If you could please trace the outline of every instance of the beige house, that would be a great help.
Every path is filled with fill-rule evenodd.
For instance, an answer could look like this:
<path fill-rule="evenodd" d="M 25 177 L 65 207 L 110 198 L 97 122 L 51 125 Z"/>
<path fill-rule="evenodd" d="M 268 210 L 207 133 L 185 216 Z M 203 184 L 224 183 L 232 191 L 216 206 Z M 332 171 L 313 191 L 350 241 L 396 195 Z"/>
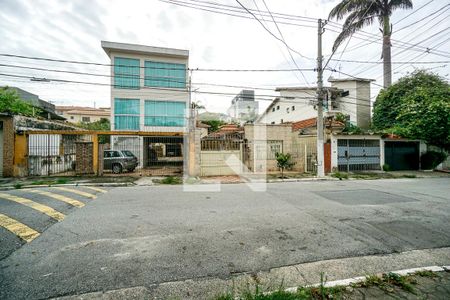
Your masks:
<path fill-rule="evenodd" d="M 65 118 L 72 123 L 81 123 L 79 122 L 89 123 L 98 121 L 101 119 L 110 119 L 110 108 L 94 108 L 90 107 L 70 106 L 56 106 L 56 113 L 61 116 Z"/>

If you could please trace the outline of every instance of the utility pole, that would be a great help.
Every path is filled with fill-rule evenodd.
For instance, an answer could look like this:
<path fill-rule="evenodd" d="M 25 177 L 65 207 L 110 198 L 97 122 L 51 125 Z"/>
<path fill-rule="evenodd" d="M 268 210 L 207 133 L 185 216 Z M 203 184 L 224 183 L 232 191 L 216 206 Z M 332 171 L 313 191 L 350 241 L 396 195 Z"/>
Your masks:
<path fill-rule="evenodd" d="M 325 177 L 324 162 L 324 136 L 323 113 L 323 83 L 322 54 L 322 35 L 324 31 L 323 28 L 324 22 L 323 24 L 322 19 L 318 19 L 318 45 L 317 68 L 317 101 L 318 99 L 317 108 L 318 113 L 317 118 L 317 177 Z"/>

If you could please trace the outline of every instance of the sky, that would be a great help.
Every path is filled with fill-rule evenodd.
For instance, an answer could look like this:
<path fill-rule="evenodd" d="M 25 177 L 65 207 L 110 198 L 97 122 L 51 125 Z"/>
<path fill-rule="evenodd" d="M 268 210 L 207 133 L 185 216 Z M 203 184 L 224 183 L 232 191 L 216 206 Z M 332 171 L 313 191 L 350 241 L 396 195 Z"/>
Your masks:
<path fill-rule="evenodd" d="M 186 49 L 190 51 L 189 68 L 244 69 L 291 69 L 295 68 L 312 69 L 316 67 L 317 47 L 317 21 L 313 19 L 292 20 L 284 19 L 284 23 L 294 23 L 298 25 L 283 24 L 280 18 L 275 25 L 267 15 L 265 22 L 257 11 L 267 11 L 266 5 L 272 13 L 280 13 L 311 18 L 327 19 L 329 12 L 339 1 L 335 0 L 264 0 L 239 0 L 245 7 L 255 10 L 255 14 L 272 34 L 280 38 L 279 28 L 287 45 L 294 51 L 289 52 L 286 45 L 267 32 L 260 23 L 248 14 L 249 19 L 236 17 L 180 6 L 157 0 L 0 0 L 0 53 L 65 60 L 70 60 L 108 64 L 109 60 L 100 44 L 102 40 L 173 48 Z M 413 0 L 414 10 L 395 10 L 391 19 L 393 26 L 393 36 L 392 61 L 401 63 L 411 61 L 437 62 L 430 64 L 393 64 L 393 81 L 420 67 L 437 73 L 448 79 L 450 72 L 450 2 L 439 0 Z M 192 71 L 193 99 L 205 106 L 208 111 L 225 113 L 233 97 L 243 88 L 216 85 L 253 87 L 262 112 L 276 93 L 273 89 L 280 86 L 316 86 L 317 75 L 314 71 L 262 72 L 214 72 Z M 343 43 L 333 57 L 334 59 L 379 62 L 375 64 L 330 61 L 329 67 L 354 76 L 375 79 L 370 92 L 373 102 L 382 84 L 381 44 L 377 42 L 368 43 L 367 38 L 381 41 L 380 26 L 376 23 Z M 19 87 L 38 95 L 43 99 L 58 105 L 75 105 L 105 107 L 110 107 L 110 86 L 54 82 L 38 82 L 27 79 L 0 75 L 0 84 Z M 64 70 L 109 75 L 109 67 L 15 58 L 0 56 L 0 74 L 4 74 L 107 84 L 111 81 L 105 76 L 88 76 L 28 69 L 22 67 Z M 323 52 L 326 62 L 339 28 L 329 22 L 323 35 Z M 329 77 L 348 77 L 342 73 L 326 71 L 324 75 L 325 86 Z M 236 0 L 199 0 L 231 5 L 240 6 Z M 226 93 L 231 95 L 211 95 L 206 92 Z M 431 54 L 426 52 L 426 48 L 432 48 Z"/>

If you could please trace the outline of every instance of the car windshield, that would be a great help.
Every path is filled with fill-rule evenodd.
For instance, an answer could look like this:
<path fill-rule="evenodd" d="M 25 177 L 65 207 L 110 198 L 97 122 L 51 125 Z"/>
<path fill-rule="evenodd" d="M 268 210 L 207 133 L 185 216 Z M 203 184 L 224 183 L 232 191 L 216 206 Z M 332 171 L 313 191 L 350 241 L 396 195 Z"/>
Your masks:
<path fill-rule="evenodd" d="M 135 155 L 130 151 L 126 150 L 121 152 L 123 153 L 123 154 L 128 157 L 135 157 Z"/>

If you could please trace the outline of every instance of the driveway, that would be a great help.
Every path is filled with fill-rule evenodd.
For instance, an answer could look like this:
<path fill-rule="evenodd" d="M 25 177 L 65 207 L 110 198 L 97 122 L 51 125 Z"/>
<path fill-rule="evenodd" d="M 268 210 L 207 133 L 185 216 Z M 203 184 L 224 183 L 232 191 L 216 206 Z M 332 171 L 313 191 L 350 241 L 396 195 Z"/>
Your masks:
<path fill-rule="evenodd" d="M 227 278 L 237 273 L 267 270 L 276 267 L 336 258 L 401 252 L 409 250 L 450 247 L 450 180 L 446 178 L 362 181 L 339 181 L 276 183 L 268 184 L 267 192 L 253 192 L 244 184 L 223 185 L 220 192 L 183 192 L 182 186 L 124 187 L 112 189 L 80 209 L 76 210 L 0 262 L 0 299 L 35 299 L 139 286 L 149 287 L 154 284 L 185 279 L 211 277 Z"/>

